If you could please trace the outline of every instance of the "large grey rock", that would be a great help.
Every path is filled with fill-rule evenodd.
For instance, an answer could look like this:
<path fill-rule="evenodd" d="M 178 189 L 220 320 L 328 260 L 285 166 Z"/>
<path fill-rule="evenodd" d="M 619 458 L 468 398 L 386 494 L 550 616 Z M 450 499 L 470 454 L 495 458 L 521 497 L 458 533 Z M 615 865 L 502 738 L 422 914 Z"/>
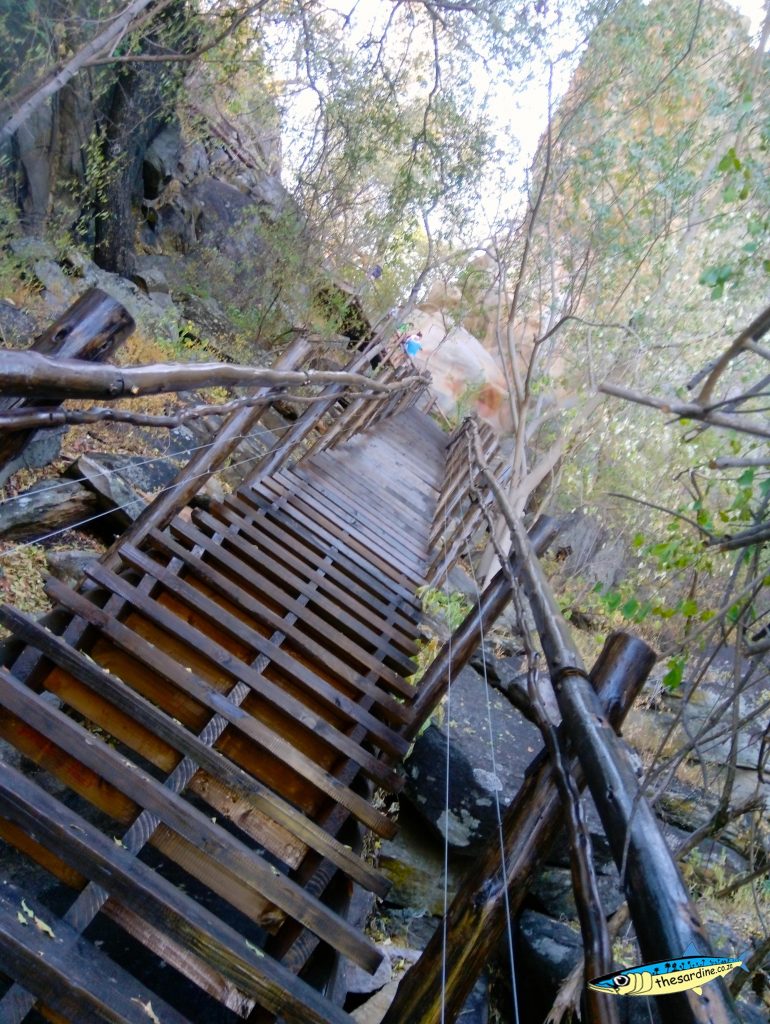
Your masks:
<path fill-rule="evenodd" d="M 98 287 L 124 305 L 141 329 L 160 339 L 175 341 L 179 338 L 179 317 L 175 307 L 169 304 L 165 295 L 157 302 L 130 280 L 103 270 L 76 248 L 68 251 L 63 261 L 68 272 L 66 276 L 76 290 L 76 297 L 90 287 Z"/>
<path fill-rule="evenodd" d="M 36 330 L 36 324 L 32 316 L 9 301 L 0 299 L 0 343 L 6 345 L 27 347 L 33 341 Z"/>
<path fill-rule="evenodd" d="M 70 306 L 78 296 L 80 290 L 77 282 L 64 272 L 61 267 L 55 260 L 45 259 L 34 262 L 34 273 L 37 280 L 44 290 L 44 301 L 52 314 L 58 314 Z"/>
<path fill-rule="evenodd" d="M 379 852 L 379 867 L 392 883 L 387 898 L 390 905 L 434 915 L 443 915 L 445 899 L 443 850 L 437 843 L 433 842 L 419 822 L 412 822 L 402 814 L 399 824 L 399 832 L 393 840 L 382 840 Z M 457 890 L 458 880 L 462 872 L 451 863 L 445 896 L 451 901 Z"/>
<path fill-rule="evenodd" d="M 78 584 L 84 575 L 86 570 L 98 560 L 101 553 L 94 549 L 81 550 L 77 549 L 52 550 L 46 554 L 47 565 L 52 575 L 73 587 Z"/>
<path fill-rule="evenodd" d="M 536 912 L 525 910 L 519 921 L 515 959 L 517 982 L 517 994 L 522 1021 L 543 1021 L 563 983 L 582 956 L 582 942 L 578 931 Z M 659 1018 L 652 999 L 640 998 L 615 1000 L 621 1024 L 659 1024 Z"/>
<path fill-rule="evenodd" d="M 92 517 L 99 509 L 95 496 L 79 483 L 59 480 L 45 480 L 37 483 L 21 494 L 0 505 L 0 536 L 1 540 L 27 541 L 39 539 L 51 532 L 76 526 Z"/>
<path fill-rule="evenodd" d="M 415 809 L 443 838 L 446 834 L 453 849 L 472 854 L 497 825 L 497 799 L 502 810 L 509 804 L 519 787 L 529 764 L 541 748 L 540 732 L 527 721 L 496 691 L 486 687 L 480 674 L 467 667 L 452 683 L 450 702 L 444 706 L 446 719 L 442 726 L 431 725 L 418 740 L 406 765 L 407 779 L 404 795 Z M 446 756 L 447 736 L 450 744 L 449 807 L 446 806 Z M 494 759 L 490 742 L 490 719 L 494 749 Z"/>
<path fill-rule="evenodd" d="M 527 902 L 529 906 L 557 920 L 577 920 L 577 911 L 574 898 L 570 869 L 564 867 L 545 867 L 535 881 L 527 897 Z M 603 863 L 597 863 L 597 887 L 605 916 L 614 913 L 625 900 L 614 866 Z"/>
<path fill-rule="evenodd" d="M 615 536 L 595 517 L 576 511 L 562 520 L 559 535 L 552 549 L 562 563 L 562 571 L 569 577 L 580 576 L 588 583 L 601 583 L 603 587 L 613 587 L 622 576 L 626 555 L 626 547 L 622 538 Z"/>
<path fill-rule="evenodd" d="M 47 466 L 58 458 L 61 450 L 62 440 L 67 431 L 66 427 L 35 431 L 18 454 L 0 468 L 0 486 L 4 485 L 6 481 L 17 472 L 23 469 L 35 469 Z"/>
<path fill-rule="evenodd" d="M 180 127 L 177 122 L 163 126 L 145 151 L 143 167 L 144 196 L 152 200 L 158 197 L 164 187 L 178 172 L 182 146 Z"/>
<path fill-rule="evenodd" d="M 204 246 L 212 248 L 233 260 L 247 260 L 251 271 L 255 265 L 254 260 L 266 247 L 258 232 L 260 224 L 257 201 L 229 184 L 213 179 L 204 179 L 194 183 L 186 192 L 195 221 L 196 239 Z"/>

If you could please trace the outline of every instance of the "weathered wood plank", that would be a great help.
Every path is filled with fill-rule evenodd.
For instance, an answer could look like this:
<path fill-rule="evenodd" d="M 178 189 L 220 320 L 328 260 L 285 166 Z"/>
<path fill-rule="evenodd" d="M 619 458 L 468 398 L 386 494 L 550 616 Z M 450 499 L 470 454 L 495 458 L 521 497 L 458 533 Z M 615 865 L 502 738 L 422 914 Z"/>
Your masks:
<path fill-rule="evenodd" d="M 141 552 L 130 546 L 123 546 L 122 556 L 129 565 L 156 578 L 172 594 L 233 636 L 249 644 L 257 652 L 264 655 L 291 678 L 304 687 L 334 713 L 353 723 L 364 725 L 372 741 L 394 755 L 403 756 L 408 749 L 408 744 L 388 727 L 369 713 L 362 711 L 355 701 L 308 669 L 280 647 L 196 589 Z M 351 756 L 362 758 L 379 780 L 382 776 L 381 765 L 371 765 L 360 748 L 354 752 L 348 749 L 343 751 Z M 88 570 L 88 575 L 104 584 L 107 577 L 97 566 Z M 277 700 L 283 708 L 287 708 L 287 694 L 283 690 Z M 297 710 L 307 715 L 307 708 L 302 704 Z M 114 588 L 116 578 L 113 574 L 111 584 Z M 197 643 L 200 648 L 203 642 L 202 637 Z"/>
<path fill-rule="evenodd" d="M 296 556 L 302 552 L 301 542 L 265 518 L 259 520 L 259 525 L 243 516 L 249 512 L 244 506 L 238 511 L 229 500 L 227 505 L 216 506 L 213 510 L 219 521 L 213 515 L 196 510 L 191 519 L 197 526 L 216 532 L 219 523 L 230 531 L 224 536 L 223 543 L 235 546 L 240 556 L 251 563 L 267 567 L 270 563 L 262 559 L 262 552 L 270 555 L 273 564 L 285 567 L 285 578 L 293 583 L 301 594 L 310 585 L 318 588 L 319 597 L 314 601 L 326 607 L 321 601 L 331 602 L 334 618 L 371 642 L 383 631 L 389 636 L 394 652 L 393 656 L 408 661 L 417 651 L 414 625 L 398 615 L 394 624 L 386 625 L 387 604 L 378 597 L 360 587 L 353 581 L 348 588 L 346 584 L 347 577 L 332 563 L 322 577 L 314 565 L 321 559 L 304 560 Z M 342 608 L 344 617 L 337 611 Z"/>
<path fill-rule="evenodd" d="M 49 910 L 35 902 L 28 894 L 7 886 L 0 889 L 0 954 L 3 970 L 9 973 L 45 1004 L 68 1020 L 84 1024 L 146 1024 L 151 1019 L 147 1007 L 165 1024 L 191 1024 L 186 1018 L 156 994 L 149 990 L 96 947 L 82 938 L 62 920 L 53 916 Z M 46 925 L 50 933 L 35 926 L 38 919 Z M 22 908 L 22 898 L 31 915 Z"/>
<path fill-rule="evenodd" d="M 384 590 L 388 602 L 391 594 L 403 601 L 400 610 L 404 617 L 417 621 L 419 617 L 411 586 L 408 580 L 400 582 L 380 566 L 372 565 L 362 544 L 357 547 L 349 542 L 345 532 L 338 528 L 327 528 L 327 523 L 322 523 L 313 510 L 303 506 L 300 501 L 296 504 L 280 503 L 266 486 L 269 481 L 261 481 L 255 490 L 240 489 L 237 496 L 246 506 L 279 523 L 308 543 L 323 549 L 333 546 L 335 550 L 335 561 L 345 574 L 372 592 L 382 595 Z"/>
<path fill-rule="evenodd" d="M 166 932 L 215 967 L 241 990 L 250 994 L 260 1003 L 293 1024 L 350 1024 L 350 1018 L 302 981 L 294 977 L 272 958 L 251 949 L 246 940 L 199 904 L 99 832 L 89 823 L 11 767 L 7 766 L 0 776 L 0 812 L 49 846 L 53 846 L 68 863 L 104 888 L 119 901 L 131 907 L 156 927 Z M 378 954 L 369 969 L 375 969 L 380 960 Z"/>
<path fill-rule="evenodd" d="M 235 795 L 241 794 L 250 808 L 258 809 L 264 794 L 264 788 L 247 773 L 133 690 L 116 676 L 101 669 L 83 654 L 43 629 L 22 613 L 6 606 L 0 606 L 0 623 L 43 652 L 53 664 L 70 673 L 95 692 L 108 696 L 115 706 L 160 737 L 181 754 L 192 759 L 213 776 L 212 780 L 226 786 L 227 798 L 217 802 L 215 809 L 225 809 Z M 280 856 L 285 854 L 286 839 L 291 837 L 287 832 L 271 852 Z M 204 794 L 211 788 L 211 782 L 201 786 L 197 792 Z M 295 867 L 298 860 L 293 856 L 290 861 Z M 306 849 L 303 845 L 298 848 L 298 853 L 303 853 Z"/>
<path fill-rule="evenodd" d="M 369 516 L 364 508 L 338 497 L 316 476 L 310 473 L 301 474 L 285 470 L 271 479 L 284 485 L 290 493 L 312 496 L 316 505 L 322 508 L 349 532 L 369 545 L 376 544 L 378 552 L 406 575 L 414 579 L 421 579 L 425 558 L 425 551 L 415 548 L 413 536 L 405 529 L 400 535 L 392 531 L 393 516 Z"/>
<path fill-rule="evenodd" d="M 188 523 L 175 519 L 168 528 L 172 534 L 201 549 L 208 560 L 232 572 L 238 572 L 243 580 L 273 601 L 286 613 L 297 614 L 297 628 L 312 630 L 325 639 L 340 653 L 365 670 L 377 669 L 378 685 L 409 698 L 414 689 L 402 679 L 403 675 L 414 672 L 413 662 L 389 646 L 385 654 L 398 658 L 400 667 L 406 671 L 400 675 L 394 670 L 388 668 L 384 659 L 378 663 L 373 651 L 376 647 L 378 634 L 353 620 L 341 606 L 327 603 L 320 594 L 313 592 L 307 595 L 310 600 L 300 603 L 309 587 L 258 548 L 253 553 L 253 558 L 248 564 L 239 549 L 237 554 L 224 546 L 231 538 L 227 537 L 217 540 Z M 310 603 L 321 605 L 327 613 L 323 618 L 310 609 Z"/>
<path fill-rule="evenodd" d="M 102 629 L 116 645 L 130 649 L 135 656 L 140 658 L 158 675 L 189 693 L 213 712 L 224 717 L 231 725 L 301 773 L 307 772 L 309 781 L 340 803 L 345 803 L 357 817 L 360 811 L 371 822 L 370 826 L 377 832 L 384 827 L 386 836 L 395 834 L 392 823 L 369 807 L 362 798 L 341 786 L 324 771 L 218 691 L 207 685 L 162 652 L 120 623 L 113 620 L 81 597 L 79 601 L 64 592 L 67 588 L 51 586 L 51 592 L 75 608 L 77 613 Z M 289 806 L 285 801 L 265 787 L 259 797 L 261 810 L 313 848 L 320 842 L 332 860 L 345 854 L 303 815 Z M 345 870 L 352 874 L 354 866 L 346 862 Z M 361 803 L 367 810 L 363 813 Z"/>
<path fill-rule="evenodd" d="M 393 591 L 408 602 L 413 601 L 414 588 L 424 581 L 416 570 L 399 565 L 392 565 L 388 559 L 382 557 L 357 535 L 349 531 L 348 526 L 338 514 L 324 507 L 323 503 L 307 490 L 292 492 L 275 478 L 266 478 L 250 494 L 265 499 L 269 506 L 283 509 L 303 522 L 313 524 L 316 530 L 334 538 L 339 548 L 363 566 L 369 574 L 378 580 L 379 584 Z"/>
<path fill-rule="evenodd" d="M 325 648 L 294 625 L 286 625 L 279 614 L 275 613 L 236 583 L 232 577 L 224 575 L 192 552 L 178 544 L 165 534 L 155 532 L 150 535 L 152 543 L 166 553 L 177 557 L 189 567 L 196 577 L 217 593 L 226 598 L 244 612 L 274 630 L 281 629 L 296 649 L 308 658 L 319 663 L 317 670 L 325 669 L 354 689 L 373 698 L 377 712 L 391 722 L 402 723 L 409 718 L 405 708 L 376 685 L 369 684 L 354 667 L 333 652 L 331 643 Z M 372 659 L 368 659 L 370 668 L 377 667 L 381 678 L 386 679 L 399 690 L 408 684 L 385 668 L 371 664 Z M 275 593 L 276 602 L 280 600 L 280 596 L 266 579 L 257 577 L 256 584 L 269 598 Z M 228 568 L 237 573 L 242 581 L 255 576 L 231 558 Z M 226 555 L 215 545 L 207 546 L 211 560 L 226 561 Z M 342 647 L 350 660 L 356 657 L 355 647 L 349 642 Z M 177 529 L 189 538 L 197 531 Z M 305 612 L 306 621 L 309 613 Z M 197 534 L 205 542 L 205 538 Z"/>

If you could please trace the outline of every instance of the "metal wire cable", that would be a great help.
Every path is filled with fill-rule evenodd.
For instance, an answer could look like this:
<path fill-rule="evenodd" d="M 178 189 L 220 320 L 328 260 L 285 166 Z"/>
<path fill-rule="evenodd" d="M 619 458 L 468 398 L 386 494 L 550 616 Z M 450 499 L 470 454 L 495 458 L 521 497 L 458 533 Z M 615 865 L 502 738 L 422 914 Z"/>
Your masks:
<path fill-rule="evenodd" d="M 503 895 L 512 990 L 514 1018 L 515 1024 L 520 1023 L 515 966 L 513 931 L 508 889 L 505 883 L 506 873 L 504 836 L 499 794 L 501 786 L 498 774 L 492 718 L 484 634 L 481 605 L 481 594 L 475 569 L 471 556 L 469 541 L 466 536 L 466 558 L 470 567 L 472 579 L 475 587 L 479 629 L 481 641 L 482 665 L 489 737 L 490 755 L 493 776 L 495 780 L 494 798 L 498 836 L 499 840 L 502 876 L 504 881 L 503 888 Z"/>
<path fill-rule="evenodd" d="M 446 714 L 445 797 L 443 883 L 442 959 L 441 968 L 441 1024 L 445 1024 L 447 960 L 449 891 L 449 817 L 451 744 L 450 739 L 452 674 L 452 631 L 450 626 L 448 642 Z M 448 577 L 449 567 L 449 547 L 445 545 L 445 553 L 444 576 Z M 448 530 L 448 514 L 445 504 L 444 513 L 444 538 Z"/>
<path fill-rule="evenodd" d="M 167 451 L 156 456 L 137 462 L 133 462 L 129 468 L 137 468 L 170 458 L 179 453 L 171 453 Z M 86 481 L 86 477 L 81 476 L 61 481 L 46 488 L 46 492 L 54 491 L 68 486 L 74 483 L 80 483 Z M 191 453 L 200 451 L 210 447 L 217 442 L 216 436 L 214 439 L 204 444 L 184 449 L 182 451 Z M 121 469 L 103 469 L 101 474 L 107 477 L 117 474 L 125 470 Z M 238 435 L 233 439 L 243 439 L 255 437 L 257 430 Z M 9 497 L 0 499 L 0 506 L 18 499 L 21 495 L 14 495 Z M 267 428 L 261 428 L 260 433 L 275 433 Z M 290 429 L 286 427 L 284 431 Z"/>
<path fill-rule="evenodd" d="M 96 514 L 73 524 L 18 544 L 8 550 L 0 553 L 0 559 L 9 557 L 20 551 L 66 532 L 78 529 L 105 516 L 127 508 L 134 504 L 136 497 L 130 501 L 123 504 Z M 229 468 L 234 468 L 289 448 L 288 443 L 231 464 Z M 159 490 L 156 496 L 173 489 L 177 485 L 174 483 Z M 210 470 L 206 470 L 189 478 L 194 479 L 212 474 Z"/>

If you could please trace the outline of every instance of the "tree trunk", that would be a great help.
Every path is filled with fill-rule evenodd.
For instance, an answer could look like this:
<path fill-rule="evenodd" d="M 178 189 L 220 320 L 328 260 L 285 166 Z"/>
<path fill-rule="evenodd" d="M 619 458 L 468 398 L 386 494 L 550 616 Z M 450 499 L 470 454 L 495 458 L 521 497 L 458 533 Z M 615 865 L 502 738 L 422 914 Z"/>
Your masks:
<path fill-rule="evenodd" d="M 106 116 L 102 167 L 96 170 L 94 205 L 94 260 L 103 269 L 129 277 L 134 269 L 134 237 L 136 224 L 132 209 L 134 201 L 141 198 L 142 166 L 147 147 L 164 121 L 173 116 L 176 97 L 186 69 L 185 63 L 148 62 L 122 65 L 112 90 Z M 157 20 L 143 47 L 155 54 L 165 48 L 183 52 L 195 46 L 190 31 L 191 19 L 184 0 L 175 0 Z"/>

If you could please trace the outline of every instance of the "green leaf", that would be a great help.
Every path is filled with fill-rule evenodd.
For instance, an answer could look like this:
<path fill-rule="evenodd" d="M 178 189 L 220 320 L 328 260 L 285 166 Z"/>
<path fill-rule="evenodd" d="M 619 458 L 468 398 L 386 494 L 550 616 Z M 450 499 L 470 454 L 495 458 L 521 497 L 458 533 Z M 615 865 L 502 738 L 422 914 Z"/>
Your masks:
<path fill-rule="evenodd" d="M 630 619 L 635 615 L 639 608 L 639 603 L 636 598 L 632 597 L 622 605 L 620 610 L 623 616 Z"/>
<path fill-rule="evenodd" d="M 697 600 L 689 599 L 683 602 L 681 608 L 681 613 L 686 617 L 691 617 L 697 614 L 698 608 Z"/>
<path fill-rule="evenodd" d="M 732 146 L 722 158 L 717 166 L 718 170 L 723 173 L 734 170 L 738 170 L 742 167 L 740 159 L 737 156 L 735 149 Z"/>
<path fill-rule="evenodd" d="M 677 689 L 682 683 L 685 661 L 684 657 L 678 656 L 669 660 L 668 665 L 668 671 L 664 676 L 662 680 L 663 685 L 672 690 Z"/>
<path fill-rule="evenodd" d="M 644 545 L 645 541 L 644 535 L 638 532 L 633 538 L 632 542 L 632 546 L 636 549 L 640 548 Z"/>
<path fill-rule="evenodd" d="M 748 488 L 752 487 L 755 474 L 755 470 L 752 468 L 747 468 L 740 476 L 737 480 L 738 485 L 743 488 Z"/>

